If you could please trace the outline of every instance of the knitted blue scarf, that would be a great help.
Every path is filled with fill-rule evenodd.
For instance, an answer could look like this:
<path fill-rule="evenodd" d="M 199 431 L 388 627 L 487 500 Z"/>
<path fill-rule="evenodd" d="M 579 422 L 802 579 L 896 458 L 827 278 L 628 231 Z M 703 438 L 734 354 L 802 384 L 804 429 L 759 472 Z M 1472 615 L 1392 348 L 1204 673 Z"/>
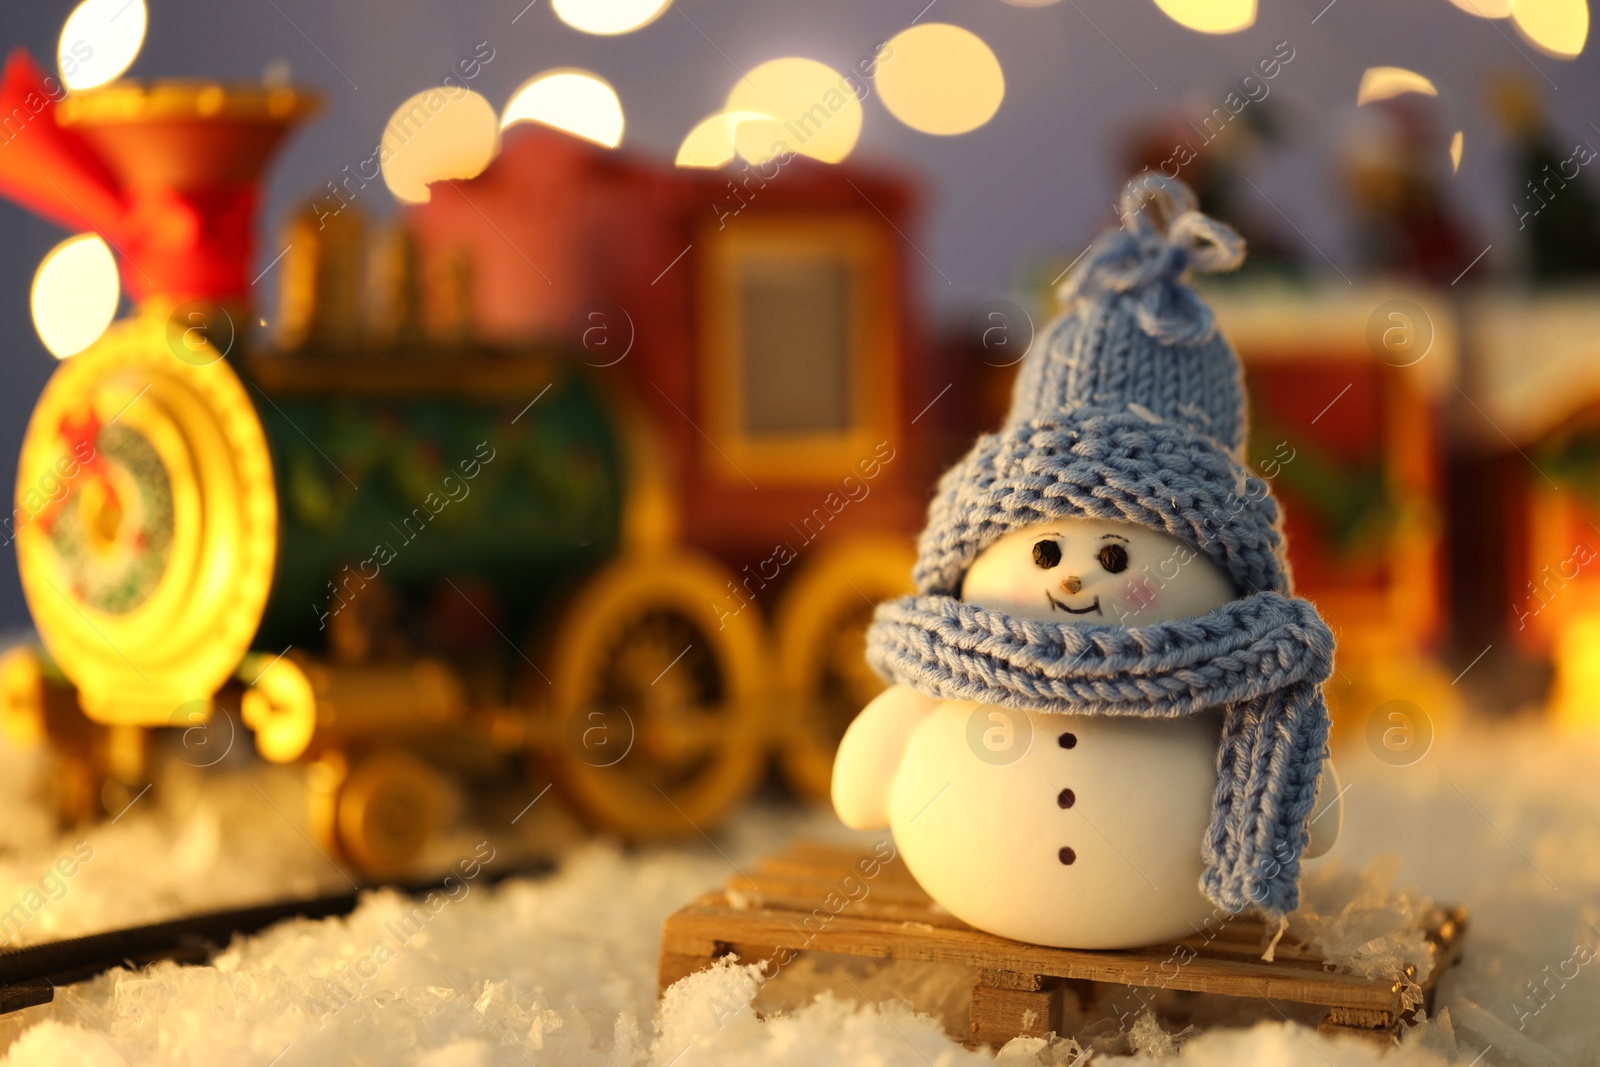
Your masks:
<path fill-rule="evenodd" d="M 1273 917 L 1291 912 L 1298 904 L 1298 874 L 1330 727 L 1320 687 L 1332 672 L 1333 636 L 1309 602 L 1268 591 L 1245 596 L 1197 617 L 1127 628 L 1024 619 L 945 596 L 906 597 L 879 605 L 869 636 L 868 659 L 881 674 L 931 696 L 1040 712 L 1168 718 L 1191 715 L 1219 706 L 1224 709 L 1212 819 L 1201 847 L 1205 866 L 1200 888 L 1213 902 L 1234 913 L 1253 907 Z"/>

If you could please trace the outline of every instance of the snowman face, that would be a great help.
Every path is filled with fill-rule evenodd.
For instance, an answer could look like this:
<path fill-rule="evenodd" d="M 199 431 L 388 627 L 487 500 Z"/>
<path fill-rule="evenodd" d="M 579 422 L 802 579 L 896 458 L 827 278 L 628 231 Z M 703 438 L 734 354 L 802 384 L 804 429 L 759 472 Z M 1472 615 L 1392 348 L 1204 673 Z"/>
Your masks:
<path fill-rule="evenodd" d="M 1061 519 L 1009 533 L 983 551 L 968 570 L 961 591 L 962 600 L 1025 618 L 1098 625 L 1138 626 L 1203 614 L 1237 597 L 1229 577 L 1212 561 L 1173 536 L 1129 524 L 1095 519 Z"/>

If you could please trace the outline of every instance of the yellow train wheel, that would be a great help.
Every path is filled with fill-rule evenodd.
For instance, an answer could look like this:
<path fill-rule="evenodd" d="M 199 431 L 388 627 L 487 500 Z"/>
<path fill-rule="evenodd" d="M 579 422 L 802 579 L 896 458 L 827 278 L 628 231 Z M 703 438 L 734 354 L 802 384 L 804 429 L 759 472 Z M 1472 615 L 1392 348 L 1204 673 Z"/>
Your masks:
<path fill-rule="evenodd" d="M 834 755 L 848 725 L 865 704 L 883 690 L 884 684 L 869 668 L 864 657 L 866 631 L 878 602 L 910 593 L 914 549 L 910 540 L 876 536 L 841 544 L 805 564 L 779 604 L 775 629 L 775 643 L 788 710 L 779 742 L 778 757 L 786 779 L 803 796 L 821 801 L 829 796 Z"/>
<path fill-rule="evenodd" d="M 449 821 L 457 793 L 447 778 L 426 761 L 402 749 L 386 748 L 373 752 L 353 754 L 331 749 L 309 769 L 311 826 L 322 846 L 363 872 L 377 877 L 406 871 Z"/>
<path fill-rule="evenodd" d="M 273 573 L 277 538 L 276 494 L 266 441 L 250 397 L 225 358 L 198 336 L 176 351 L 170 340 L 168 315 L 153 307 L 111 328 L 93 347 L 62 362 L 37 402 L 23 441 L 15 498 L 18 564 L 29 607 L 49 655 L 76 687 L 85 714 L 104 724 L 165 726 L 176 709 L 193 700 L 208 700 L 227 680 L 246 651 L 261 618 Z"/>
<path fill-rule="evenodd" d="M 602 571 L 572 597 L 547 656 L 551 719 L 535 749 L 569 803 L 590 823 L 633 839 L 690 836 L 714 826 L 753 790 L 765 767 L 767 692 L 763 630 L 752 609 L 736 615 L 722 613 L 729 574 L 714 562 L 681 552 L 624 559 Z"/>

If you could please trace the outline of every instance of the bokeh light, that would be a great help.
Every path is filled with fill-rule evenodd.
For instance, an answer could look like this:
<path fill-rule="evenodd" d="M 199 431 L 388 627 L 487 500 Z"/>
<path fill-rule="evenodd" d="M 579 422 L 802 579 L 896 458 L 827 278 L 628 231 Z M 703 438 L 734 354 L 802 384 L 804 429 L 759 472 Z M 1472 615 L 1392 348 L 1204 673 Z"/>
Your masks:
<path fill-rule="evenodd" d="M 54 247 L 42 260 L 33 280 L 31 295 L 31 311 L 35 329 L 47 349 L 58 359 L 64 359 L 86 349 L 101 336 L 114 318 L 120 296 L 120 285 L 115 260 L 107 243 L 98 234 L 91 233 L 73 236 Z"/>
<path fill-rule="evenodd" d="M 1358 106 L 1387 99 L 1407 93 L 1437 96 L 1437 90 L 1431 80 L 1420 74 L 1404 68 L 1386 66 L 1369 68 L 1364 71 L 1358 90 L 1357 101 Z"/>
<path fill-rule="evenodd" d="M 398 107 L 383 130 L 380 151 L 380 162 L 385 182 L 395 197 L 405 203 L 420 203 L 429 200 L 428 182 L 471 177 L 481 173 L 498 151 L 498 124 L 494 109 L 481 95 L 461 88 L 439 87 L 415 94 Z"/>
<path fill-rule="evenodd" d="M 889 41 L 884 52 L 893 58 L 879 65 L 875 78 L 884 105 L 898 120 L 920 132 L 937 135 L 954 135 L 968 132 L 985 124 L 997 112 L 1006 91 L 1001 64 L 986 43 L 968 30 L 946 23 L 927 23 L 904 30 Z"/>
<path fill-rule="evenodd" d="M 83 0 L 70 14 L 63 25 L 58 46 L 57 59 L 62 81 L 68 90 L 88 89 L 114 81 L 131 66 L 141 49 L 147 28 L 148 14 L 144 0 Z"/>
<path fill-rule="evenodd" d="M 862 107 L 854 89 L 839 72 L 813 59 L 784 57 L 762 63 L 737 80 L 725 106 L 727 112 L 754 112 L 773 117 L 739 122 L 733 134 L 737 153 L 750 162 L 762 162 L 786 150 L 827 162 L 839 162 L 849 155 L 859 136 L 862 120 Z"/>
<path fill-rule="evenodd" d="M 555 13 L 566 25 L 583 32 L 599 35 L 619 35 L 639 29 L 653 22 L 670 4 L 672 0 L 552 0 Z"/>
<path fill-rule="evenodd" d="M 1533 45 L 1548 54 L 1561 58 L 1573 58 L 1580 54 L 1585 46 L 1589 25 L 1589 13 L 1587 0 L 1511 0 L 1511 16 L 1515 25 Z"/>
<path fill-rule="evenodd" d="M 718 112 L 701 121 L 686 136 L 680 146 L 674 164 L 679 167 L 716 168 L 728 164 L 736 155 L 735 137 L 737 128 L 743 122 L 755 120 L 771 121 L 771 116 L 755 112 Z"/>
<path fill-rule="evenodd" d="M 1474 15 L 1485 18 L 1501 18 L 1508 17 L 1511 13 L 1511 0 L 1450 0 L 1454 5 L 1462 10 Z"/>
<path fill-rule="evenodd" d="M 1452 138 L 1449 150 L 1452 166 L 1452 173 L 1458 173 L 1464 149 L 1464 131 L 1457 130 Z"/>
<path fill-rule="evenodd" d="M 1210 34 L 1223 34 L 1237 32 L 1253 25 L 1256 17 L 1256 0 L 1155 0 L 1156 6 L 1169 17 L 1188 29 Z"/>
<path fill-rule="evenodd" d="M 527 81 L 511 96 L 501 118 L 502 129 L 523 121 L 531 121 L 559 129 L 609 148 L 617 147 L 623 137 L 624 115 L 619 98 L 609 83 L 591 72 L 575 69 L 559 69 L 544 72 Z"/>

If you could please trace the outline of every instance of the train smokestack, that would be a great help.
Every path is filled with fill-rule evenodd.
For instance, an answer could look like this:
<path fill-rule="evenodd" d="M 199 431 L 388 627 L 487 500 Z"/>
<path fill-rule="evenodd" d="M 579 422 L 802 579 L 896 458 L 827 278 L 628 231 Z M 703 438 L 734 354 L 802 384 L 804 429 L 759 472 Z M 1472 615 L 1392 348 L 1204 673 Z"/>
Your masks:
<path fill-rule="evenodd" d="M 137 301 L 206 299 L 227 305 L 246 305 L 261 177 L 288 129 L 317 110 L 317 97 L 295 88 L 182 81 L 143 83 L 126 80 L 69 95 L 20 48 L 11 54 L 0 82 L 0 117 L 6 140 L 0 147 L 0 193 L 69 230 L 98 232 L 116 252 L 124 290 Z"/>

